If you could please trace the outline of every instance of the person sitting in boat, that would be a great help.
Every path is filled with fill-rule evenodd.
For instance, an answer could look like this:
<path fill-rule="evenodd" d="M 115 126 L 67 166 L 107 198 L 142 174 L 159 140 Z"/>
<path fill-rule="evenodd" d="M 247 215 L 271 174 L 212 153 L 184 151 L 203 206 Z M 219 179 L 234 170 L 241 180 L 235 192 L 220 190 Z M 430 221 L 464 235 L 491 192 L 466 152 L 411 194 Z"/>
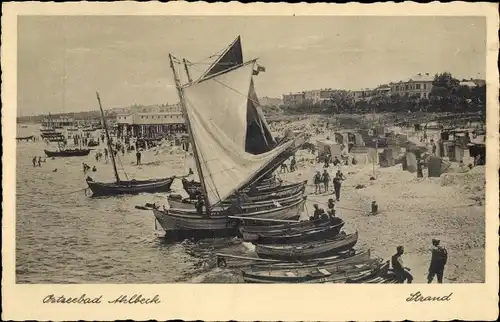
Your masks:
<path fill-rule="evenodd" d="M 341 163 L 337 156 L 335 156 L 335 157 L 332 163 L 333 163 L 334 166 L 336 166 L 340 164 Z"/>
<path fill-rule="evenodd" d="M 203 213 L 204 200 L 203 199 L 200 193 L 198 196 L 198 198 L 195 204 L 195 207 L 198 213 L 198 214 L 202 215 Z"/>
<path fill-rule="evenodd" d="M 314 209 L 315 209 L 312 217 L 310 217 L 310 220 L 316 220 L 320 219 L 324 211 L 321 207 L 320 209 L 318 204 L 315 204 L 313 205 Z"/>
<path fill-rule="evenodd" d="M 194 173 L 192 169 L 193 168 L 189 168 L 189 172 L 188 175 L 194 175 Z"/>
<path fill-rule="evenodd" d="M 336 212 L 335 209 L 335 203 L 333 198 L 330 198 L 328 201 L 328 215 L 330 219 L 336 218 L 335 217 Z"/>
<path fill-rule="evenodd" d="M 353 157 L 352 161 L 352 165 L 356 165 L 357 164 L 357 160 Z"/>

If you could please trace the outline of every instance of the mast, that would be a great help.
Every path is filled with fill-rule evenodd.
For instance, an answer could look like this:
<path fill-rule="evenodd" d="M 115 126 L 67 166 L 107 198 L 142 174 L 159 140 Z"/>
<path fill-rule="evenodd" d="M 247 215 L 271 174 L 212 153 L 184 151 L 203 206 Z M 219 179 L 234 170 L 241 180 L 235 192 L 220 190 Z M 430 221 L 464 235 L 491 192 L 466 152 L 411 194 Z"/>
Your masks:
<path fill-rule="evenodd" d="M 187 65 L 187 60 L 185 59 L 183 59 L 183 62 L 186 73 L 189 83 L 192 83 L 192 81 Z"/>
<path fill-rule="evenodd" d="M 204 198 L 206 212 L 209 214 L 209 204 L 206 190 L 207 191 L 202 171 L 195 140 L 194 139 L 188 115 L 185 104 L 183 93 L 178 76 L 173 63 L 172 55 L 169 53 L 170 66 L 172 70 L 174 77 L 175 84 L 177 89 L 181 106 L 189 136 L 191 138 L 191 142 L 193 149 L 193 153 L 197 170 L 199 176 L 202 189 L 203 198 Z"/>
<path fill-rule="evenodd" d="M 102 120 L 104 127 L 107 140 L 108 149 L 109 149 L 113 166 L 116 182 L 119 183 L 120 181 L 119 175 L 117 169 L 113 150 L 111 144 L 111 142 L 108 130 L 107 125 L 102 107 L 100 97 L 98 92 L 96 92 L 97 98 L 99 104 L 101 115 Z"/>

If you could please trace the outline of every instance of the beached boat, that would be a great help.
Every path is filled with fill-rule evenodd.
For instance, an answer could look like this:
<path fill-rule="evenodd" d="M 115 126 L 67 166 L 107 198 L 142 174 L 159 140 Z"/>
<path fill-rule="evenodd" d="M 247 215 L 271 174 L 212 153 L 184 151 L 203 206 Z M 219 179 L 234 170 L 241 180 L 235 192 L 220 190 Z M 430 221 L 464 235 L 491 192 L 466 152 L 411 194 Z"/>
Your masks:
<path fill-rule="evenodd" d="M 53 151 L 45 150 L 44 151 L 48 158 L 49 157 L 77 157 L 86 156 L 90 153 L 90 149 L 61 149 L 57 151 Z"/>
<path fill-rule="evenodd" d="M 303 210 L 305 204 L 306 198 L 304 197 L 287 206 L 249 212 L 241 214 L 229 211 L 211 212 L 210 215 L 193 212 L 182 209 L 153 209 L 153 214 L 160 225 L 165 231 L 167 235 L 175 239 L 180 238 L 203 238 L 233 236 L 238 236 L 240 221 L 229 218 L 229 214 L 235 214 L 247 218 L 269 218 L 287 220 L 295 220 L 299 218 Z"/>
<path fill-rule="evenodd" d="M 201 189 L 200 199 L 197 206 L 198 212 L 185 209 L 153 209 L 153 214 L 164 230 L 171 235 L 184 235 L 188 237 L 233 235 L 237 235 L 239 221 L 228 217 L 232 215 L 280 219 L 298 218 L 302 212 L 305 202 L 305 198 L 285 206 L 278 206 L 272 209 L 239 213 L 238 207 L 223 207 L 224 201 L 243 192 L 263 178 L 267 178 L 270 173 L 286 160 L 291 150 L 296 149 L 293 138 L 277 146 L 266 144 L 265 134 L 270 132 L 258 102 L 253 83 L 256 64 L 255 60 L 223 68 L 221 62 L 226 58 L 224 53 L 200 79 L 181 86 L 174 63 L 180 61 L 169 54 L 172 70 L 189 136 Z M 283 197 L 274 193 L 276 188 L 266 190 L 259 200 Z M 303 189 L 303 183 L 287 188 L 285 195 L 293 194 Z M 238 38 L 228 50 L 236 49 L 241 55 L 241 48 Z M 259 148 L 262 140 L 267 151 L 252 150 Z M 241 95 L 245 91 L 248 95 Z M 219 212 L 219 208 L 226 209 Z M 205 99 L 210 95 L 210 100 Z"/>
<path fill-rule="evenodd" d="M 249 188 L 245 189 L 240 192 L 246 194 L 251 201 L 259 201 L 285 197 L 292 195 L 300 191 L 304 190 L 307 184 L 307 180 L 301 182 L 284 185 L 270 189 L 253 190 Z M 186 191 L 189 195 L 191 199 L 195 199 L 201 192 L 201 190 L 197 190 L 197 188 L 192 188 L 196 185 L 191 185 L 194 181 L 189 181 L 183 178 L 183 186 Z M 186 188 L 185 182 L 189 183 L 191 187 Z M 232 195 L 227 198 L 234 198 Z M 198 182 L 194 182 L 198 184 Z"/>
<path fill-rule="evenodd" d="M 261 193 L 262 194 L 266 194 L 270 191 L 282 187 L 282 180 L 274 180 L 266 179 L 265 181 L 261 180 L 251 187 L 246 189 L 247 193 L 257 194 Z M 184 189 L 188 194 L 191 199 L 196 199 L 198 195 L 202 193 L 201 183 L 193 180 L 189 181 L 182 177 L 182 184 Z"/>
<path fill-rule="evenodd" d="M 170 177 L 158 179 L 144 180 L 135 180 L 106 183 L 96 182 L 88 177 L 86 181 L 94 196 L 104 196 L 122 194 L 156 193 L 163 192 L 169 192 L 171 188 L 174 178 Z"/>
<path fill-rule="evenodd" d="M 348 235 L 343 233 L 338 235 L 333 239 L 297 244 L 267 245 L 257 244 L 255 250 L 257 255 L 262 258 L 285 260 L 291 261 L 294 260 L 303 260 L 316 257 L 323 257 L 335 254 L 336 253 L 350 249 L 357 243 L 358 237 L 358 232 Z"/>
<path fill-rule="evenodd" d="M 175 177 L 171 177 L 155 179 L 137 180 L 134 179 L 125 181 L 120 179 L 117 169 L 114 151 L 111 142 L 100 98 L 98 93 L 96 93 L 100 109 L 102 121 L 104 125 L 108 148 L 110 152 L 115 178 L 115 182 L 108 183 L 98 182 L 89 177 L 85 178 L 87 183 L 94 196 L 105 196 L 127 194 L 149 193 L 166 192 L 170 191 L 171 186 Z"/>
<path fill-rule="evenodd" d="M 316 241 L 326 239 L 330 239 L 338 235 L 344 225 L 344 221 L 336 216 L 329 225 L 323 226 L 310 227 L 299 229 L 284 228 L 283 230 L 271 232 L 250 233 L 244 232 L 244 227 L 240 230 L 245 241 L 261 244 L 291 244 L 295 243 Z"/>
<path fill-rule="evenodd" d="M 242 271 L 243 278 L 245 282 L 254 283 L 301 283 L 308 282 L 321 283 L 337 281 L 338 282 L 346 282 L 349 278 L 353 279 L 359 276 L 360 273 L 366 274 L 368 272 L 372 272 L 372 270 L 380 267 L 380 259 L 370 259 L 365 256 L 353 257 L 347 258 L 342 258 L 323 265 L 313 265 L 303 267 L 299 265 L 294 267 L 284 268 L 265 267 L 251 267 Z"/>
<path fill-rule="evenodd" d="M 332 223 L 332 220 L 330 218 L 326 219 L 305 220 L 294 223 L 273 223 L 263 226 L 247 225 L 241 226 L 241 231 L 248 234 L 258 234 L 263 233 L 278 234 L 284 231 L 290 231 L 306 229 L 328 226 Z M 337 220 L 341 220 L 340 218 Z"/>
<path fill-rule="evenodd" d="M 358 250 L 351 249 L 328 257 L 314 258 L 303 261 L 285 261 L 281 260 L 265 259 L 258 257 L 253 257 L 230 254 L 218 253 L 216 254 L 217 264 L 218 267 L 231 268 L 238 268 L 251 267 L 267 269 L 291 269 L 309 267 L 315 267 L 327 265 L 342 259 L 352 258 L 352 260 L 361 261 L 370 259 L 371 250 L 356 251 Z"/>
<path fill-rule="evenodd" d="M 304 194 L 304 189 L 303 189 L 292 195 L 274 199 L 257 201 L 252 201 L 251 198 L 245 199 L 241 198 L 239 202 L 237 198 L 231 198 L 226 200 L 221 203 L 221 206 L 228 207 L 233 204 L 237 205 L 244 209 L 252 208 L 269 207 L 274 207 L 278 204 L 283 206 L 301 198 Z M 195 209 L 196 201 L 191 199 L 179 199 L 180 196 L 176 195 L 169 195 L 167 198 L 170 208 L 183 209 Z"/>
<path fill-rule="evenodd" d="M 351 277 L 345 281 L 347 282 L 345 283 L 377 283 L 381 282 L 380 279 L 383 279 L 387 277 L 388 272 L 390 268 L 390 263 L 391 262 L 387 261 L 386 262 L 377 267 L 369 272 L 366 272 L 362 273 L 355 277 Z"/>

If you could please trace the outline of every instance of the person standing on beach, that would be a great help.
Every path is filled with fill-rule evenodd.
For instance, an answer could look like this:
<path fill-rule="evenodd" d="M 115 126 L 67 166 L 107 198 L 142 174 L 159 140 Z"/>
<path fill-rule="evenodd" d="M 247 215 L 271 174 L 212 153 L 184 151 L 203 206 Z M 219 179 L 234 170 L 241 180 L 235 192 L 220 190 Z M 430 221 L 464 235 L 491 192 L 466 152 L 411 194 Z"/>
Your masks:
<path fill-rule="evenodd" d="M 399 246 L 398 245 L 396 254 L 392 255 L 391 262 L 393 270 L 396 275 L 396 276 L 401 283 L 404 283 L 406 280 L 408 284 L 412 283 L 413 277 L 409 272 L 411 270 L 403 265 L 402 255 L 404 254 L 404 248 L 403 246 Z"/>
<path fill-rule="evenodd" d="M 315 185 L 315 194 L 320 193 L 321 193 L 321 175 L 319 171 L 317 171 L 313 179 L 313 181 Z"/>
<path fill-rule="evenodd" d="M 296 160 L 294 155 L 293 157 L 290 164 L 290 172 L 294 172 L 296 169 Z"/>
<path fill-rule="evenodd" d="M 444 247 L 440 246 L 440 240 L 432 239 L 432 247 L 431 251 L 432 253 L 428 276 L 428 283 L 432 283 L 434 276 L 437 276 L 437 282 L 442 284 L 445 265 L 446 265 L 448 256 L 447 251 Z"/>
<path fill-rule="evenodd" d="M 329 174 L 326 169 L 325 169 L 322 176 L 322 181 L 324 185 L 325 191 L 326 192 L 328 192 L 329 188 L 330 175 Z"/>
<path fill-rule="evenodd" d="M 37 157 L 35 157 L 37 156 L 33 157 L 32 161 L 33 163 L 33 167 L 36 167 L 37 165 Z"/>
<path fill-rule="evenodd" d="M 137 165 L 140 165 L 141 163 L 141 154 L 139 150 L 138 149 L 136 153 Z"/>
<path fill-rule="evenodd" d="M 333 180 L 334 187 L 336 199 L 336 201 L 340 201 L 340 193 L 342 181 L 346 179 L 345 178 L 343 174 L 339 171 L 338 170 L 335 177 Z"/>
<path fill-rule="evenodd" d="M 41 167 L 42 160 L 40 155 L 38 158 L 38 166 Z"/>

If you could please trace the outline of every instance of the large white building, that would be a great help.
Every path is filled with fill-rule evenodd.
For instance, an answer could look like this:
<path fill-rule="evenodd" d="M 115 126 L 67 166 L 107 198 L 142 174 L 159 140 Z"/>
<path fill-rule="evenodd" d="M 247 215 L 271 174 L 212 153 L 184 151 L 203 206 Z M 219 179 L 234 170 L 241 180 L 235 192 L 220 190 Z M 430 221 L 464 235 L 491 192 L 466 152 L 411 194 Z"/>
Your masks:
<path fill-rule="evenodd" d="M 391 94 L 396 94 L 408 96 L 416 96 L 421 99 L 428 98 L 433 86 L 434 76 L 427 73 L 424 74 L 421 73 L 398 82 L 392 82 L 388 84 L 391 88 Z"/>
<path fill-rule="evenodd" d="M 183 132 L 186 130 L 184 118 L 181 110 L 173 110 L 166 112 L 149 112 L 145 113 L 141 112 L 125 114 L 118 114 L 116 117 L 116 121 L 118 136 L 140 137 L 153 138 L 162 136 L 169 133 Z"/>

